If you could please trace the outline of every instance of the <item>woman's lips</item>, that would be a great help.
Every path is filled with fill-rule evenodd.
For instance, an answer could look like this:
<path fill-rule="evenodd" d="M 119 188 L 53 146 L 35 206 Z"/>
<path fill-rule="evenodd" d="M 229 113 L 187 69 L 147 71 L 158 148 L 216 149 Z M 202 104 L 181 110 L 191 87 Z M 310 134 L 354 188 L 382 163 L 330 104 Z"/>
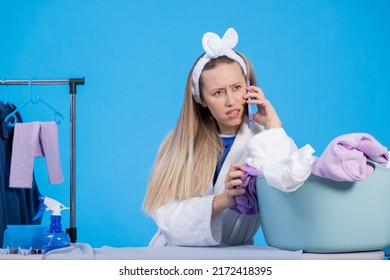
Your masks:
<path fill-rule="evenodd" d="M 235 118 L 239 117 L 240 109 L 233 109 L 235 110 L 230 110 L 225 114 L 227 115 L 229 119 L 237 119 Z"/>

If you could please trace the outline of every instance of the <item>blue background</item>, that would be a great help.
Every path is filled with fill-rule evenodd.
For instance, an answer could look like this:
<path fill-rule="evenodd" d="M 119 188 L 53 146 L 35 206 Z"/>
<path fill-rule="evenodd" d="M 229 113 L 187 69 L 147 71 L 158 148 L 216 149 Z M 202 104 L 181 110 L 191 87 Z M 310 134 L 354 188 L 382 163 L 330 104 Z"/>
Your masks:
<path fill-rule="evenodd" d="M 228 27 L 235 27 L 240 37 L 237 49 L 247 55 L 254 65 L 260 85 L 277 110 L 285 128 L 300 147 L 307 143 L 314 146 L 317 156 L 335 136 L 351 132 L 366 132 L 371 134 L 386 146 L 390 146 L 389 112 L 390 104 L 389 79 L 390 21 L 389 14 L 390 2 L 377 0 L 365 1 L 320 0 L 316 1 L 232 0 L 160 1 L 154 0 L 136 1 L 114 0 L 65 0 L 61 1 L 38 0 L 34 1 L 2 1 L 0 11 L 0 79 L 61 78 L 86 77 L 86 84 L 77 88 L 77 218 L 78 242 L 90 243 L 93 247 L 108 246 L 146 246 L 156 229 L 155 223 L 140 210 L 150 169 L 161 141 L 175 124 L 181 107 L 187 75 L 193 63 L 202 52 L 201 37 L 208 30 L 222 35 Z M 32 86 L 32 96 L 39 96 L 64 114 L 65 120 L 59 125 L 61 157 L 65 180 L 63 184 L 49 186 L 44 159 L 36 159 L 35 172 L 40 190 L 43 194 L 69 205 L 69 86 Z M 28 86 L 13 86 L 0 88 L 0 97 L 20 106 L 28 97 Z M 51 112 L 42 104 L 25 106 L 22 111 L 25 121 L 51 121 Z M 69 227 L 69 212 L 64 212 L 64 227 Z M 256 244 L 265 244 L 260 231 L 256 237 Z M 49 213 L 45 213 L 44 223 L 48 223 Z"/>

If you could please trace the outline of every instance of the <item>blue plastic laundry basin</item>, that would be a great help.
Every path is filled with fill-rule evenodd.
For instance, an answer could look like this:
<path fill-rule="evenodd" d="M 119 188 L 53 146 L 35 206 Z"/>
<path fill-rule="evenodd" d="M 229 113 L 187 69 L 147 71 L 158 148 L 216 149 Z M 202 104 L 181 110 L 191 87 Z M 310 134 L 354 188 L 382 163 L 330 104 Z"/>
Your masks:
<path fill-rule="evenodd" d="M 3 244 L 3 248 L 14 248 L 29 249 L 30 247 L 33 249 L 41 249 L 41 238 L 43 233 L 49 230 L 48 226 L 42 225 L 7 225 L 7 229 L 5 230 Z"/>
<path fill-rule="evenodd" d="M 390 246 L 390 170 L 375 163 L 375 172 L 364 180 L 356 182 L 337 182 L 332 180 L 321 178 L 312 174 L 303 185 L 294 192 L 286 193 L 268 185 L 263 177 L 257 177 L 257 193 L 263 234 L 268 245 L 287 250 L 301 250 L 314 253 L 333 253 L 367 251 L 380 250 Z"/>

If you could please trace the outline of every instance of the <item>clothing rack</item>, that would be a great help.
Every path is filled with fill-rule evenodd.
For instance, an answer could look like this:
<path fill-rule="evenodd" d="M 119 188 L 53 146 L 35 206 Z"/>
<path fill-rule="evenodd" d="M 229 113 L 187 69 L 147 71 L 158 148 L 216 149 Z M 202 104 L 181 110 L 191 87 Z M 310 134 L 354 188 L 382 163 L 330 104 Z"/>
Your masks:
<path fill-rule="evenodd" d="M 76 216 L 76 94 L 78 85 L 84 85 L 85 81 L 85 77 L 81 78 L 59 79 L 40 79 L 24 80 L 14 79 L 0 80 L 0 85 L 65 85 L 69 85 L 70 91 L 70 159 L 70 227 L 66 231 L 69 235 L 72 243 L 75 243 L 77 239 Z"/>

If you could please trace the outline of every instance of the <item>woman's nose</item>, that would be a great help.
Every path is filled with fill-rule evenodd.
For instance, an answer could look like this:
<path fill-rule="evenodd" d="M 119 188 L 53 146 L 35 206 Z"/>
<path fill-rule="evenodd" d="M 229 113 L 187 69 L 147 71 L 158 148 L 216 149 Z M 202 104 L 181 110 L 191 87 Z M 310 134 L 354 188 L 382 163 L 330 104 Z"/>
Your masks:
<path fill-rule="evenodd" d="M 232 92 L 230 91 L 228 91 L 226 95 L 226 106 L 230 107 L 233 106 L 236 102 L 236 101 L 234 97 Z"/>

